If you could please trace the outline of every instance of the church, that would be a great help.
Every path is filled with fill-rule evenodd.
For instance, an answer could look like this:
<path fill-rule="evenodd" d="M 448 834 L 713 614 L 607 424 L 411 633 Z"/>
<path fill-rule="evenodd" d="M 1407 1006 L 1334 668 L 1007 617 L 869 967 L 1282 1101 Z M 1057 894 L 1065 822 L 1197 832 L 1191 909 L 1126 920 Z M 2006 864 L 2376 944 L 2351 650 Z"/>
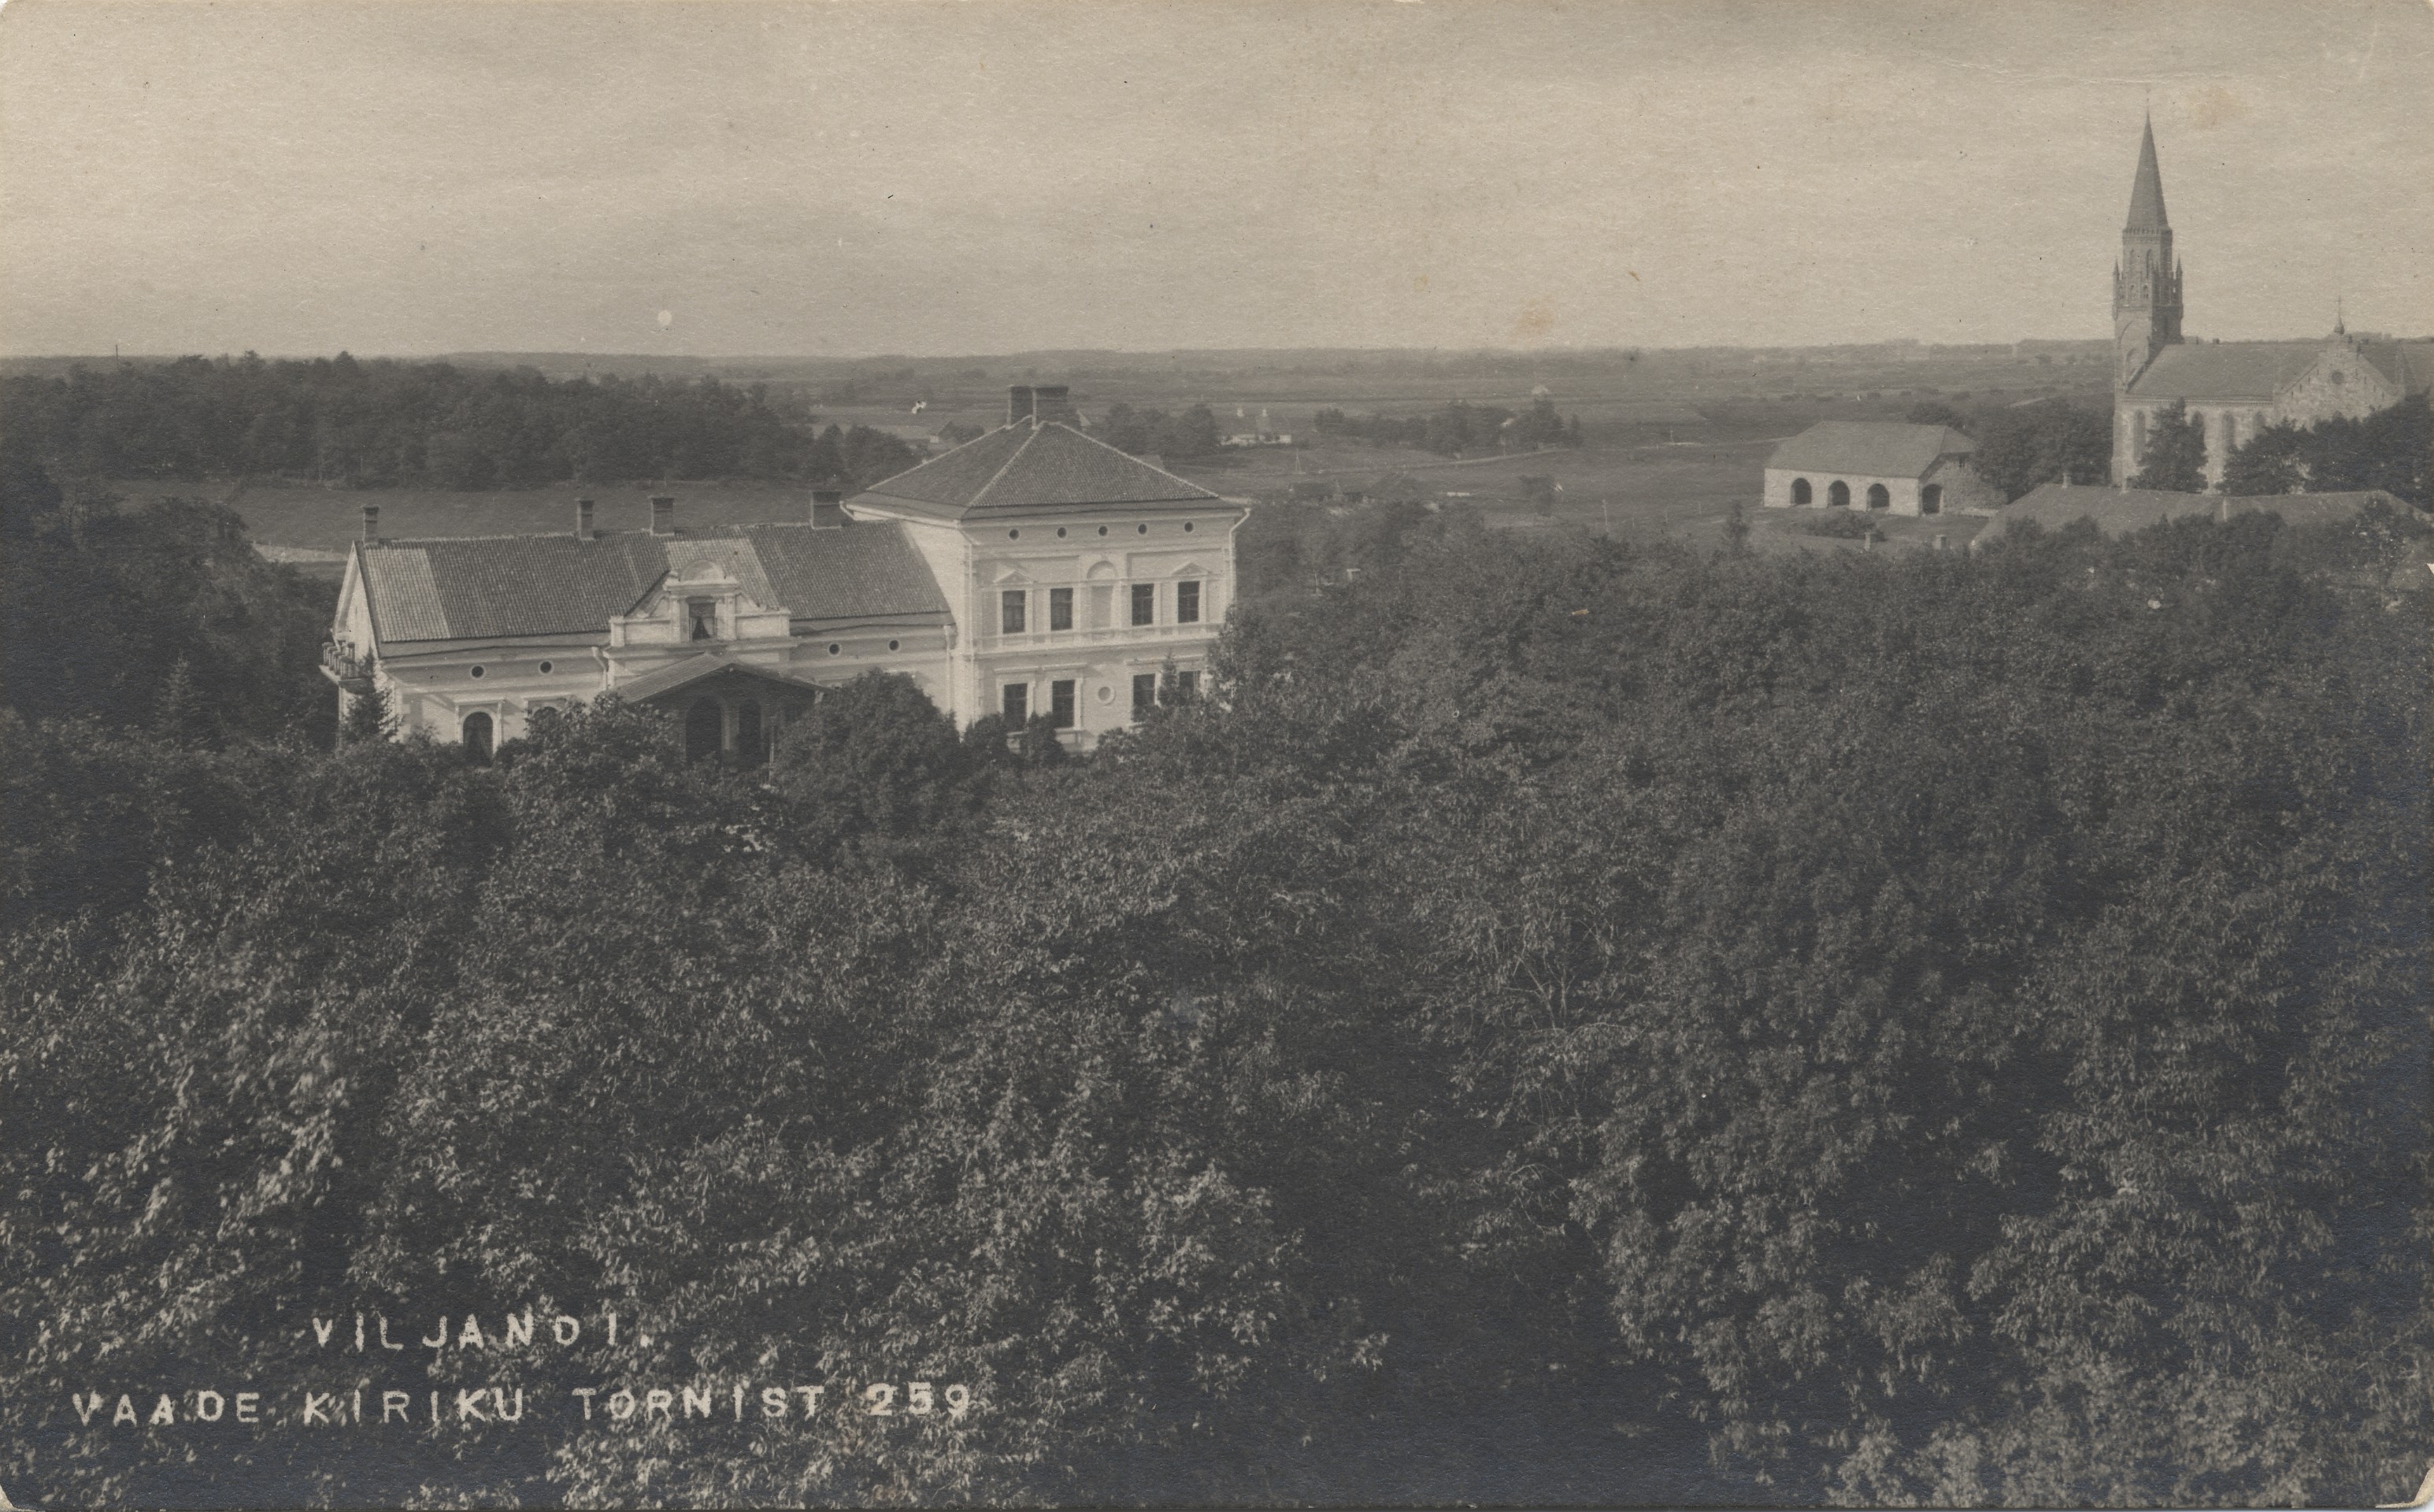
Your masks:
<path fill-rule="evenodd" d="M 2177 402 L 2202 426 L 2206 447 L 2205 473 L 2210 488 L 2220 488 L 2230 453 L 2270 424 L 2285 422 L 2305 426 L 2336 417 L 2361 418 L 2409 397 L 2425 395 L 2434 377 L 2434 342 L 2351 335 L 2337 318 L 2331 335 L 2311 341 L 2192 342 L 2183 335 L 2185 280 L 2166 210 L 2151 119 L 2145 128 L 2114 283 L 2115 415 L 2112 481 L 2121 485 L 2140 470 L 2155 418 Z"/>
<path fill-rule="evenodd" d="M 523 733 L 533 715 L 611 693 L 678 714 L 689 756 L 751 765 L 826 689 L 871 670 L 906 675 L 962 727 L 993 713 L 1017 726 L 1043 713 L 1074 749 L 1135 723 L 1169 685 L 1189 691 L 1204 674 L 1233 593 L 1234 535 L 1246 507 L 1082 434 L 1063 387 L 1014 387 L 1006 424 L 852 496 L 812 492 L 803 519 L 760 524 L 695 526 L 679 523 L 674 496 L 655 497 L 647 530 L 600 531 L 587 499 L 565 532 L 545 535 L 386 541 L 372 507 L 350 552 L 323 670 L 339 689 L 341 718 L 354 698 L 378 688 L 397 735 L 460 743 L 478 758 Z"/>

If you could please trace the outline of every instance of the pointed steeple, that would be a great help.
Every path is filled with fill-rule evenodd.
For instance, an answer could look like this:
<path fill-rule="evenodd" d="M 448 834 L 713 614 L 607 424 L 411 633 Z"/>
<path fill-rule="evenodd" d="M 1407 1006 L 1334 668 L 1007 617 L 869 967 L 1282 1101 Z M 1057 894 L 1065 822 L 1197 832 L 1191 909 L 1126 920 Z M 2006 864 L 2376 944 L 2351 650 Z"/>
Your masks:
<path fill-rule="evenodd" d="M 2151 116 L 2146 123 L 2125 231 L 2161 231 L 2168 229 L 2151 126 Z"/>

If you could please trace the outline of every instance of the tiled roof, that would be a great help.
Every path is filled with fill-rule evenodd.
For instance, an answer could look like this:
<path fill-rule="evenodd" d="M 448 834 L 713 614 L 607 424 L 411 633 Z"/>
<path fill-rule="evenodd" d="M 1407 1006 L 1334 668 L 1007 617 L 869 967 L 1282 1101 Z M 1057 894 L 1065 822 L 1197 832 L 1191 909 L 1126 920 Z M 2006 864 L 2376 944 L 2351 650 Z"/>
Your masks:
<path fill-rule="evenodd" d="M 2378 499 L 2395 510 L 2410 508 L 2387 491 L 2373 490 L 2282 495 L 2238 496 L 2048 483 L 2001 509 L 1972 546 L 1998 540 L 2007 528 L 2029 522 L 2052 530 L 2084 518 L 2092 520 L 2104 534 L 2115 536 L 2131 533 L 2174 518 L 2272 512 L 2280 515 L 2288 524 L 2306 524 L 2349 518 Z"/>
<path fill-rule="evenodd" d="M 1921 478 L 1944 456 L 1973 454 L 1976 443 L 1958 431 L 1939 425 L 1861 421 L 1822 421 L 1778 444 L 1766 465 L 1768 469 L 1883 477 Z"/>
<path fill-rule="evenodd" d="M 2132 397 L 2168 401 L 2245 400 L 2268 403 L 2306 371 L 2340 338 L 2330 337 L 2312 340 L 2225 343 L 2180 343 L 2164 346 L 2128 388 Z M 2405 394 L 2425 392 L 2434 375 L 2434 342 L 2364 339 L 2356 343 L 2361 355 Z"/>
<path fill-rule="evenodd" d="M 1219 503 L 1215 494 L 1060 423 L 1025 421 L 997 429 L 869 489 L 849 503 L 955 521 L 1057 508 Z"/>
<path fill-rule="evenodd" d="M 709 558 L 731 573 L 744 592 L 767 607 L 782 607 L 795 618 L 828 619 L 948 612 L 939 589 L 899 525 L 871 521 L 840 530 L 788 524 L 715 527 L 663 537 L 644 532 L 617 532 L 582 540 L 571 535 L 448 539 L 366 543 L 358 546 L 377 635 L 382 644 L 605 632 L 610 618 L 628 612 L 671 570 Z"/>
<path fill-rule="evenodd" d="M 2131 205 L 2125 224 L 2126 231 L 2160 231 L 2168 229 L 2151 120 L 2144 130 Z"/>
<path fill-rule="evenodd" d="M 2306 369 L 2324 352 L 2324 340 L 2221 343 L 2176 343 L 2163 346 L 2129 387 L 2131 397 L 2165 400 L 2246 399 L 2268 402 Z"/>

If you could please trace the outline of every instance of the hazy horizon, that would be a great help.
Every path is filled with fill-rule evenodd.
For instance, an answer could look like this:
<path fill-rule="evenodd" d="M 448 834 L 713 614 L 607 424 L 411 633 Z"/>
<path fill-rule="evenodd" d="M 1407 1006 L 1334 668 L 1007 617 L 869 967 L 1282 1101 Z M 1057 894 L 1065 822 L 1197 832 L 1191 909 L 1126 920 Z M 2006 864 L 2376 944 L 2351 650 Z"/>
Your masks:
<path fill-rule="evenodd" d="M 0 19 L 0 352 L 22 356 L 551 353 L 751 361 L 1208 351 L 1543 352 L 2101 339 L 2143 110 L 2151 108 L 2194 339 L 2316 336 L 2333 321 L 2406 335 L 2434 328 L 2433 12 L 2414 0 L 2040 2 L 2007 8 L 1731 0 L 1396 4 L 1390 0 L 765 4 L 163 3 L 160 0 L 13 0 Z"/>

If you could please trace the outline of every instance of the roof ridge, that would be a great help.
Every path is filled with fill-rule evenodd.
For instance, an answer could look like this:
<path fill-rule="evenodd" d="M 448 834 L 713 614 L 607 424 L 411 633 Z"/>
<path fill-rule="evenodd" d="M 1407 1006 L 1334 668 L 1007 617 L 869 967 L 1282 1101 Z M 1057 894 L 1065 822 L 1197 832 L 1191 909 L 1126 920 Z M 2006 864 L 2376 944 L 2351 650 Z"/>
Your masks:
<path fill-rule="evenodd" d="M 1041 424 L 1035 416 L 1032 420 L 1030 434 L 1024 437 L 1001 466 L 982 487 L 972 494 L 962 507 L 968 510 L 981 507 L 990 490 L 994 488 L 1037 439 L 1040 434 Z M 1009 421 L 1009 428 L 1019 422 Z"/>

